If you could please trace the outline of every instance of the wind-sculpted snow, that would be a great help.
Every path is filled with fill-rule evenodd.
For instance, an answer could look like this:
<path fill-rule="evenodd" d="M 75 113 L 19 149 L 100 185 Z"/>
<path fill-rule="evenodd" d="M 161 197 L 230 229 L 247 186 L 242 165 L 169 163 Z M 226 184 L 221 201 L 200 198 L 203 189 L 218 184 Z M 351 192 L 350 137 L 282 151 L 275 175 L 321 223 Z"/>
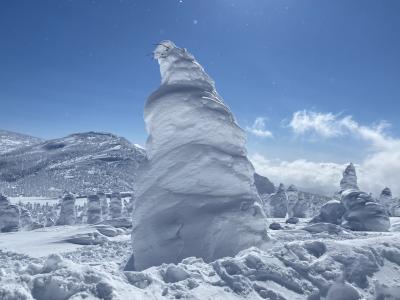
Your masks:
<path fill-rule="evenodd" d="M 120 218 L 122 215 L 122 201 L 121 197 L 119 193 L 114 193 L 111 195 L 110 206 L 110 214 L 111 218 Z"/>
<path fill-rule="evenodd" d="M 390 227 L 390 221 L 388 213 L 383 205 L 376 203 L 371 196 L 358 190 L 350 189 L 342 192 L 342 197 L 341 201 L 346 209 L 343 219 L 342 226 L 352 230 L 363 231 L 388 231 Z"/>
<path fill-rule="evenodd" d="M 269 217 L 280 218 L 284 218 L 287 214 L 288 204 L 288 200 L 284 185 L 280 184 L 277 191 L 267 197 L 263 198 L 264 203 L 263 204 L 264 210 L 267 216 Z"/>
<path fill-rule="evenodd" d="M 0 232 L 5 232 L 18 231 L 20 226 L 20 211 L 18 206 L 16 205 L 11 204 L 9 205 L 4 207 L 0 209 Z"/>
<path fill-rule="evenodd" d="M 343 191 L 349 189 L 358 189 L 357 181 L 357 177 L 355 168 L 353 164 L 351 162 L 346 168 L 343 173 L 343 176 L 340 182 L 340 187 L 341 191 Z"/>
<path fill-rule="evenodd" d="M 90 224 L 94 224 L 98 223 L 102 221 L 102 214 L 100 198 L 96 195 L 89 195 L 87 199 L 88 203 L 87 216 L 87 223 Z"/>
<path fill-rule="evenodd" d="M 319 214 L 313 218 L 310 222 L 313 223 L 323 222 L 328 223 L 339 225 L 341 224 L 343 215 L 345 214 L 346 210 L 345 206 L 343 205 L 341 201 L 335 200 L 331 200 L 322 206 Z"/>
<path fill-rule="evenodd" d="M 263 246 L 267 240 L 265 217 L 259 204 L 259 199 L 254 183 L 254 169 L 246 156 L 245 141 L 245 133 L 238 125 L 229 109 L 215 90 L 214 83 L 192 56 L 184 49 L 178 48 L 169 40 L 158 45 L 154 54 L 160 65 L 162 85 L 148 98 L 145 106 L 144 117 L 149 135 L 146 146 L 148 161 L 143 164 L 139 171 L 137 199 L 133 217 L 133 258 L 127 268 L 140 270 L 157 264 L 177 262 L 188 256 L 197 256 L 209 261 L 221 257 L 235 254 L 239 251 L 251 246 Z"/>
<path fill-rule="evenodd" d="M 0 210 L 1 210 L 11 204 L 10 203 L 10 202 L 8 198 L 0 193 Z"/>
<path fill-rule="evenodd" d="M 31 229 L 32 227 L 33 220 L 30 212 L 27 208 L 21 207 L 20 208 L 20 224 L 21 228 L 26 229 Z"/>
<path fill-rule="evenodd" d="M 108 201 L 106 195 L 102 192 L 98 192 L 97 195 L 98 196 L 100 200 L 101 210 L 102 219 L 104 220 L 108 219 L 109 215 L 109 208 Z"/>
<path fill-rule="evenodd" d="M 287 199 L 287 209 L 288 217 L 295 217 L 294 212 L 294 208 L 298 202 L 299 200 L 299 194 L 297 189 L 294 185 L 290 185 L 286 191 Z"/>
<path fill-rule="evenodd" d="M 335 224 L 354 231 L 388 231 L 390 227 L 390 222 L 389 213 L 385 206 L 376 202 L 372 196 L 358 189 L 356 183 L 355 167 L 351 164 L 344 170 L 343 177 L 340 183 L 342 189 L 335 195 L 341 199 L 339 200 L 331 200 L 322 206 L 318 214 L 314 216 L 310 223 L 322 223 Z M 343 189 L 345 186 L 355 186 L 356 188 Z M 343 182 L 352 182 L 352 184 L 344 185 Z"/>
<path fill-rule="evenodd" d="M 61 203 L 61 207 L 60 214 L 57 221 L 57 225 L 74 225 L 76 222 L 76 214 L 75 201 L 75 197 L 71 194 L 65 194 L 63 198 Z"/>
<path fill-rule="evenodd" d="M 382 191 L 378 200 L 378 202 L 384 206 L 390 216 L 396 217 L 400 217 L 400 199 L 398 198 L 393 197 L 390 188 L 386 187 L 382 190 Z"/>

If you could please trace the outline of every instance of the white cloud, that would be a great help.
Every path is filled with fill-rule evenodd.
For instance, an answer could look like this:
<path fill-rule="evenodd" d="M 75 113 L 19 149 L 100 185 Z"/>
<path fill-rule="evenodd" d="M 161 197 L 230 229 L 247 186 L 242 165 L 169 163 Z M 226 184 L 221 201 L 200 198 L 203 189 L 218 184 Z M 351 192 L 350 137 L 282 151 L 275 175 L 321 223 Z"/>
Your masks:
<path fill-rule="evenodd" d="M 338 116 L 331 113 L 326 113 L 326 114 L 314 112 L 309 112 L 305 110 L 303 111 L 298 111 L 293 114 L 293 117 L 289 125 L 293 130 L 297 134 L 314 133 L 324 137 L 333 137 L 338 136 L 343 134 L 344 125 L 342 124 L 346 122 L 345 118 L 341 119 L 338 119 Z"/>
<path fill-rule="evenodd" d="M 321 193 L 327 195 L 332 195 L 337 190 L 341 176 L 345 166 L 333 163 L 319 163 L 301 159 L 292 161 L 274 160 L 269 160 L 262 155 L 257 153 L 249 157 L 257 172 L 267 177 L 276 184 L 285 183 L 286 185 L 293 184 L 300 188 L 315 192 Z"/>
<path fill-rule="evenodd" d="M 246 127 L 246 130 L 250 133 L 258 137 L 265 138 L 269 137 L 267 138 L 273 137 L 272 131 L 266 130 L 266 118 L 261 117 L 257 117 L 251 127 Z"/>
<path fill-rule="evenodd" d="M 325 113 L 302 111 L 295 112 L 289 125 L 297 135 L 312 134 L 328 138 L 348 136 L 349 142 L 354 142 L 354 151 L 361 152 L 352 138 L 357 137 L 368 143 L 370 152 L 356 165 L 360 188 L 368 192 L 372 192 L 377 195 L 386 186 L 390 187 L 395 195 L 400 195 L 400 139 L 389 135 L 384 131 L 390 124 L 382 121 L 377 126 L 369 126 L 361 125 L 350 116 L 343 116 Z M 283 182 L 287 184 L 291 184 L 325 194 L 330 194 L 338 189 L 340 177 L 345 165 L 328 162 L 321 163 L 298 159 L 294 161 L 270 160 L 259 154 L 254 154 L 251 159 L 257 171 L 267 176 L 275 183 Z"/>

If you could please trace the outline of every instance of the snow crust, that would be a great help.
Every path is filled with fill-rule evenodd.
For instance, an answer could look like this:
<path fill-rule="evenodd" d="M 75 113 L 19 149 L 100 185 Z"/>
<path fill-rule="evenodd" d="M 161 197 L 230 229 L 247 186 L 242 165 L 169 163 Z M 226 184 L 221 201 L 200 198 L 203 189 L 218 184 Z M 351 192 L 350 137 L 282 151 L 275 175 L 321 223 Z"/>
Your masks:
<path fill-rule="evenodd" d="M 273 219 L 282 224 L 285 229 L 270 232 L 272 247 L 264 251 L 253 247 L 242 251 L 233 257 L 226 257 L 207 263 L 200 258 L 188 257 L 175 264 L 164 264 L 141 271 L 123 271 L 124 259 L 131 253 L 131 244 L 128 236 L 120 235 L 114 238 L 110 238 L 103 244 L 82 246 L 66 243 L 66 237 L 76 233 L 90 233 L 94 228 L 90 226 L 61 226 L 37 230 L 33 236 L 28 232 L 0 234 L 0 300 L 35 299 L 40 300 L 57 299 L 144 299 L 269 299 L 292 300 L 317 299 L 397 299 L 399 295 L 400 273 L 400 236 L 398 232 L 382 233 L 373 233 L 342 231 L 332 234 L 325 232 L 309 233 L 301 229 L 307 220 L 302 219 L 299 225 L 285 224 L 283 219 Z M 52 253 L 48 251 L 52 242 L 61 246 Z M 28 252 L 32 242 L 34 251 Z M 14 242 L 19 239 L 19 246 Z"/>
<path fill-rule="evenodd" d="M 133 237 L 134 257 L 126 268 L 140 270 L 163 263 L 177 262 L 188 256 L 202 257 L 206 261 L 211 261 L 217 258 L 233 255 L 249 246 L 261 246 L 267 242 L 265 218 L 259 203 L 259 199 L 254 183 L 254 169 L 246 156 L 245 141 L 245 133 L 237 124 L 231 112 L 216 91 L 214 83 L 191 54 L 168 41 L 159 43 L 153 55 L 159 61 L 161 76 L 161 86 L 150 96 L 145 105 L 144 118 L 149 135 L 146 146 L 149 161 L 139 168 L 137 198 L 133 218 Z"/>

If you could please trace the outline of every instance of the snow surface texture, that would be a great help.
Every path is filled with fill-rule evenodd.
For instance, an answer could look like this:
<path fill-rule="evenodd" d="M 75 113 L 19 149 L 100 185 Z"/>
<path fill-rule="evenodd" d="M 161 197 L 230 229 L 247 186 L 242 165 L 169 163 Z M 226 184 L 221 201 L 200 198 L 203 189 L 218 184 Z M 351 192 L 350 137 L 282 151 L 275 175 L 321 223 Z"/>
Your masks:
<path fill-rule="evenodd" d="M 156 299 L 230 300 L 247 299 L 306 300 L 321 299 L 333 300 L 368 299 L 398 300 L 400 293 L 400 236 L 399 232 L 379 233 L 351 232 L 341 231 L 336 234 L 329 234 L 325 232 L 313 234 L 300 230 L 304 223 L 303 219 L 301 223 L 284 230 L 270 232 L 273 247 L 265 251 L 254 248 L 247 249 L 232 257 L 222 258 L 206 264 L 201 258 L 189 257 L 176 264 L 165 264 L 147 269 L 141 272 L 121 271 L 125 257 L 129 256 L 132 250 L 128 236 L 123 234 L 106 240 L 103 244 L 82 246 L 63 242 L 71 235 L 89 233 L 94 230 L 88 226 L 64 226 L 41 229 L 34 232 L 21 232 L 0 234 L 0 300 L 18 300 L 111 299 L 118 300 L 137 299 L 141 300 Z M 273 219 L 286 227 L 285 219 Z"/>
<path fill-rule="evenodd" d="M 176 263 L 189 256 L 201 257 L 208 262 L 221 257 L 234 255 L 240 251 L 251 246 L 263 246 L 268 240 L 266 230 L 265 217 L 259 204 L 260 200 L 254 185 L 254 169 L 246 156 L 245 141 L 245 133 L 237 124 L 231 112 L 216 91 L 214 83 L 195 59 L 185 49 L 177 48 L 171 41 L 164 41 L 158 45 L 154 52 L 154 57 L 159 61 L 161 76 L 161 85 L 149 98 L 145 105 L 144 118 L 149 135 L 146 146 L 149 161 L 144 163 L 139 169 L 136 206 L 133 215 L 133 256 L 126 268 L 140 270 L 164 263 Z"/>

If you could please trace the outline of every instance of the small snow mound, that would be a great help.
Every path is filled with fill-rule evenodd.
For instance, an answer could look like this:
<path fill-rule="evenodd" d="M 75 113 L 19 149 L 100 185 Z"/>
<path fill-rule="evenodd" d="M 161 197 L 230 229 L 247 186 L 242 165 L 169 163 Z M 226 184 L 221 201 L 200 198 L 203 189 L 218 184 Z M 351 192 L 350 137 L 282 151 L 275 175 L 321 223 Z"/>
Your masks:
<path fill-rule="evenodd" d="M 356 300 L 360 299 L 360 296 L 357 290 L 352 286 L 346 283 L 334 283 L 329 289 L 328 293 L 327 294 L 326 300 Z"/>
<path fill-rule="evenodd" d="M 178 266 L 171 264 L 170 264 L 167 268 L 163 277 L 165 282 L 168 283 L 173 283 L 177 282 L 190 278 L 190 274 L 182 268 Z"/>

